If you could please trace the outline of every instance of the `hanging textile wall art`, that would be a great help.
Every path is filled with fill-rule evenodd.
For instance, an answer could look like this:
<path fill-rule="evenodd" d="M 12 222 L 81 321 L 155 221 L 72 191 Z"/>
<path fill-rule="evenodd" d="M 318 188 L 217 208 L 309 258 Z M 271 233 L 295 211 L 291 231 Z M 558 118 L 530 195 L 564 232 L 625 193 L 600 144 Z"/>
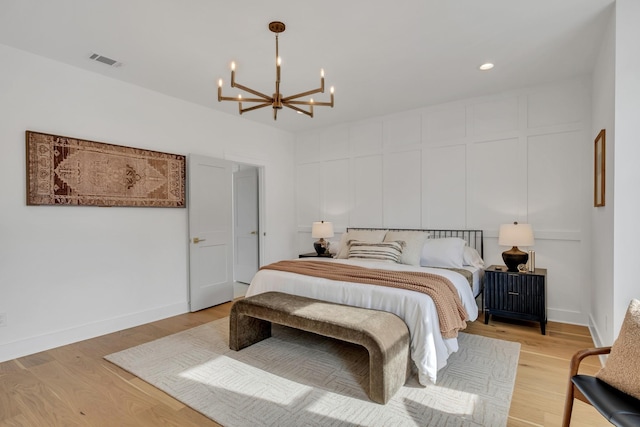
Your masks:
<path fill-rule="evenodd" d="M 184 155 L 171 154 L 30 131 L 26 131 L 27 185 L 27 205 L 75 205 L 98 206 L 172 207 L 185 207 L 185 178 L 186 160 Z"/>

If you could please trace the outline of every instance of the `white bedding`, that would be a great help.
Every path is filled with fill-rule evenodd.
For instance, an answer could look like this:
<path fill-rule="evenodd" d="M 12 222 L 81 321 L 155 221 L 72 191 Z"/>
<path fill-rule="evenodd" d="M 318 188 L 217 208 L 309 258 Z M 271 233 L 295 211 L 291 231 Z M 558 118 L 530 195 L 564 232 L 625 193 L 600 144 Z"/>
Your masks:
<path fill-rule="evenodd" d="M 484 270 L 485 269 L 471 266 L 463 266 L 463 270 L 464 269 L 472 273 L 472 290 L 474 297 L 478 296 L 482 290 L 482 286 L 484 273 Z"/>
<path fill-rule="evenodd" d="M 419 382 L 424 385 L 436 382 L 438 370 L 445 366 L 449 355 L 458 350 L 457 338 L 445 339 L 441 336 L 435 305 L 428 295 L 408 290 L 372 285 L 338 281 L 273 270 L 260 270 L 253 278 L 246 295 L 246 297 L 270 291 L 276 291 L 343 304 L 392 312 L 402 318 L 408 326 L 411 337 L 411 356 L 418 370 Z M 472 290 L 467 279 L 458 273 L 448 270 L 383 262 L 349 260 L 351 259 L 306 258 L 305 261 L 330 262 L 356 265 L 364 267 L 405 271 L 419 271 L 442 275 L 448 278 L 456 287 L 469 317 L 468 321 L 474 321 L 478 315 L 478 310 Z"/>

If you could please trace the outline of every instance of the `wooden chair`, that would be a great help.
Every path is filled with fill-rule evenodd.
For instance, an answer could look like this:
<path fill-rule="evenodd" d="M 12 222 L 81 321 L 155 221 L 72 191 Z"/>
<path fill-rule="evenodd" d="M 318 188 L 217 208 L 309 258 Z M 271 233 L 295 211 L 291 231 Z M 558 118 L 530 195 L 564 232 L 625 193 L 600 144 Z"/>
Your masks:
<path fill-rule="evenodd" d="M 633 397 L 613 387 L 601 380 L 593 376 L 578 374 L 579 366 L 582 360 L 589 356 L 609 354 L 612 347 L 603 347 L 580 350 L 571 358 L 569 380 L 564 412 L 563 427 L 570 427 L 574 398 L 594 406 L 606 419 L 614 425 L 621 427 L 640 426 L 640 400 Z"/>

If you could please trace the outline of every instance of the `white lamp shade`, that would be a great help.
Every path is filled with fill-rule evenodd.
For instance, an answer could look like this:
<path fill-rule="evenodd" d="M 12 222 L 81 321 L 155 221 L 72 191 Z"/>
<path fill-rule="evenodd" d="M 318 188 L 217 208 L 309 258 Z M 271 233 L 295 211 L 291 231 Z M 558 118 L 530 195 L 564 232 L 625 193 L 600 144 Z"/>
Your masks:
<path fill-rule="evenodd" d="M 333 225 L 331 222 L 319 221 L 321 222 L 313 222 L 312 229 L 312 238 L 328 238 L 334 236 Z"/>
<path fill-rule="evenodd" d="M 511 224 L 504 224 L 500 226 L 499 233 L 498 244 L 501 246 L 530 246 L 534 245 L 534 237 L 532 228 L 530 224 L 522 224 L 515 223 Z"/>

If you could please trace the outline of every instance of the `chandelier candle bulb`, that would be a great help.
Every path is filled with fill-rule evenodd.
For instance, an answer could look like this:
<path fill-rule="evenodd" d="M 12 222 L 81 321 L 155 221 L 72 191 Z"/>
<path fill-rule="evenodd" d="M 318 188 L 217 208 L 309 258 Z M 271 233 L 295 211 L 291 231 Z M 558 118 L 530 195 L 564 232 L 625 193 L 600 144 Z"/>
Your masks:
<path fill-rule="evenodd" d="M 281 70 L 281 58 L 279 57 L 277 58 L 276 77 L 276 82 L 278 83 L 280 82 Z M 279 91 L 279 88 L 278 89 Z"/>
<path fill-rule="evenodd" d="M 231 87 L 234 87 L 235 85 L 235 62 L 232 62 L 231 65 Z"/>

